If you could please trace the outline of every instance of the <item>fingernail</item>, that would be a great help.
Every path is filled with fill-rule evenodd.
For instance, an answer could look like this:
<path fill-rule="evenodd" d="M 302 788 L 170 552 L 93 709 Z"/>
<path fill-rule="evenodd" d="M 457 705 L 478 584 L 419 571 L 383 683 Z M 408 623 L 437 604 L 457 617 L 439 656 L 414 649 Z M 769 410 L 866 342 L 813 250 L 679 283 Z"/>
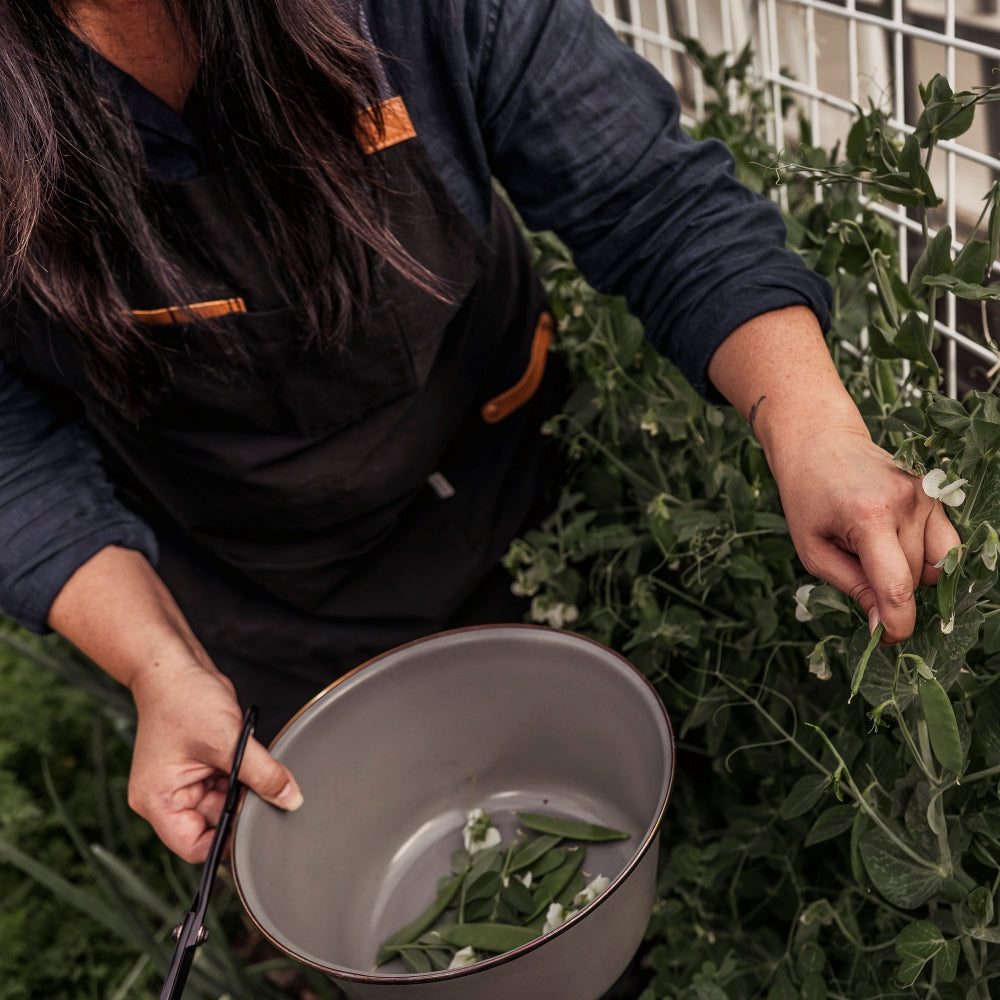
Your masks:
<path fill-rule="evenodd" d="M 880 618 L 878 612 L 877 607 L 873 607 L 869 613 L 870 635 L 874 633 L 880 623 Z"/>
<path fill-rule="evenodd" d="M 288 782 L 274 800 L 274 804 L 287 811 L 295 811 L 300 808 L 304 801 L 302 793 L 292 782 Z"/>

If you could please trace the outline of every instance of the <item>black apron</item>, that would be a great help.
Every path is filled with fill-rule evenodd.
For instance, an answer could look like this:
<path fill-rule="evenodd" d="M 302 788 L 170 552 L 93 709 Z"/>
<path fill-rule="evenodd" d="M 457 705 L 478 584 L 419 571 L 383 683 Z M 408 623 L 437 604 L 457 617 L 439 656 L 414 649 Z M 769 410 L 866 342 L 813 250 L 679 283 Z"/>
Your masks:
<path fill-rule="evenodd" d="M 307 347 L 293 309 L 284 301 L 246 228 L 250 208 L 238 177 L 211 175 L 158 188 L 175 239 L 195 245 L 200 259 L 210 261 L 219 285 L 207 303 L 168 304 L 144 299 L 141 282 L 130 281 L 129 300 L 172 355 L 173 381 L 137 425 L 116 414 L 95 392 L 68 332 L 28 311 L 31 324 L 4 323 L 1 347 L 11 366 L 78 400 L 122 500 L 155 528 L 162 551 L 157 568 L 217 665 L 235 681 L 241 701 L 262 707 L 261 735 L 267 739 L 307 700 L 346 670 L 399 643 L 455 625 L 518 619 L 524 610 L 496 561 L 544 501 L 558 468 L 539 430 L 561 395 L 561 378 L 550 366 L 541 379 L 551 319 L 525 243 L 499 199 L 486 230 L 478 233 L 444 187 L 396 97 L 389 105 L 383 147 L 369 151 L 384 164 L 390 227 L 407 250 L 453 289 L 453 302 L 439 302 L 387 267 L 379 267 L 369 320 L 342 349 Z M 235 327 L 249 363 L 236 361 L 225 377 L 209 375 L 197 360 L 202 328 L 185 320 L 199 310 Z"/>

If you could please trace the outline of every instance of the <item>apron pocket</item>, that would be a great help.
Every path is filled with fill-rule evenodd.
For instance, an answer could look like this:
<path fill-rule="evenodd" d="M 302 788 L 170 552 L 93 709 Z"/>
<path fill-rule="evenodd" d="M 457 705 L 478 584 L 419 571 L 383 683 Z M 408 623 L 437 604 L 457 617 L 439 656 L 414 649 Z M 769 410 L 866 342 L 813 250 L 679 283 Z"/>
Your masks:
<path fill-rule="evenodd" d="M 302 346 L 303 332 L 294 310 L 287 308 L 264 312 L 234 312 L 219 320 L 227 326 L 224 336 L 241 345 L 242 350 L 230 349 L 233 360 L 232 369 L 214 374 L 184 363 L 175 366 L 175 378 L 165 397 L 157 403 L 154 417 L 159 424 L 176 428 L 315 437 L 350 427 L 420 387 L 409 346 L 391 302 L 375 307 L 367 327 L 343 347 Z M 172 323 L 168 329 L 180 340 L 176 349 L 187 355 L 196 355 L 195 339 L 203 333 L 188 323 Z M 238 358 L 244 352 L 250 360 Z"/>

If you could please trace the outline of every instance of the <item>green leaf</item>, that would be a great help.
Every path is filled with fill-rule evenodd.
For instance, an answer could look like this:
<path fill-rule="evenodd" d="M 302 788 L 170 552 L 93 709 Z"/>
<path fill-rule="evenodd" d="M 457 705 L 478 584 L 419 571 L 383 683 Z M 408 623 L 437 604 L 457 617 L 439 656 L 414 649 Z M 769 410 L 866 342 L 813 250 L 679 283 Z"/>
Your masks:
<path fill-rule="evenodd" d="M 981 284 L 964 281 L 952 275 L 938 275 L 924 278 L 924 284 L 933 287 L 944 287 L 960 298 L 972 301 L 1000 301 L 1000 286 L 985 286 Z"/>
<path fill-rule="evenodd" d="M 734 579 L 755 580 L 767 584 L 771 584 L 771 576 L 760 560 L 752 556 L 740 553 L 732 557 L 726 566 L 727 573 Z"/>
<path fill-rule="evenodd" d="M 520 825 L 537 832 L 544 833 L 568 839 L 593 842 L 629 839 L 630 834 L 611 828 L 567 818 L 527 812 L 516 812 L 516 816 Z"/>
<path fill-rule="evenodd" d="M 510 924 L 488 923 L 457 924 L 442 934 L 445 940 L 459 948 L 470 947 L 474 949 L 494 953 L 504 953 L 523 946 L 536 939 L 539 935 L 534 929 Z"/>
<path fill-rule="evenodd" d="M 914 137 L 921 147 L 928 148 L 942 140 L 952 139 L 962 135 L 973 125 L 975 110 L 974 95 L 969 92 L 954 93 L 946 77 L 937 73 L 925 88 L 922 84 L 919 89 L 925 107 L 916 124 Z"/>
<path fill-rule="evenodd" d="M 952 252 L 952 228 L 946 224 L 928 242 L 912 270 L 909 279 L 909 289 L 913 295 L 923 295 L 923 279 L 927 276 L 951 274 L 953 269 Z"/>
<path fill-rule="evenodd" d="M 964 754 L 953 705 L 947 693 L 938 680 L 919 678 L 918 683 L 918 692 L 926 723 L 932 750 L 939 763 L 957 775 L 961 775 L 964 768 Z"/>
<path fill-rule="evenodd" d="M 941 199 L 936 195 L 929 175 L 923 165 L 920 150 L 920 145 L 916 137 L 912 134 L 907 137 L 899 154 L 898 167 L 904 174 L 915 195 L 919 198 L 919 203 L 928 207 L 934 207 L 941 204 Z"/>
<path fill-rule="evenodd" d="M 934 960 L 934 971 L 937 978 L 940 982 L 950 983 L 955 981 L 957 975 L 960 952 L 960 939 L 952 938 L 947 941 L 943 949 L 938 952 Z"/>
<path fill-rule="evenodd" d="M 981 284 L 985 279 L 992 264 L 993 259 L 990 255 L 990 246 L 987 242 L 979 240 L 968 240 L 956 258 L 953 270 L 954 276 L 963 281 Z"/>
<path fill-rule="evenodd" d="M 835 838 L 848 830 L 853 826 L 857 812 L 857 807 L 850 805 L 838 805 L 830 808 L 821 813 L 810 830 L 804 842 L 804 846 L 811 846 Z"/>
<path fill-rule="evenodd" d="M 52 892 L 63 902 L 132 944 L 139 949 L 144 948 L 149 944 L 146 935 L 120 912 L 109 906 L 96 896 L 78 888 L 53 869 L 37 861 L 14 846 L 0 840 L 0 861 L 14 865 L 40 885 Z"/>
<path fill-rule="evenodd" d="M 939 395 L 933 395 L 926 409 L 927 415 L 934 425 L 958 435 L 963 434 L 969 426 L 971 419 L 968 413 L 961 403 L 948 397 Z"/>
<path fill-rule="evenodd" d="M 967 903 L 970 909 L 980 921 L 982 927 L 992 922 L 994 911 L 993 897 L 990 889 L 984 886 L 979 886 L 969 894 Z"/>
<path fill-rule="evenodd" d="M 872 883 L 887 901 L 903 909 L 913 909 L 922 905 L 935 896 L 942 893 L 949 884 L 949 880 L 934 864 L 920 864 L 901 849 L 898 843 L 881 828 L 870 829 L 860 838 L 859 849 L 865 868 Z"/>
<path fill-rule="evenodd" d="M 900 325 L 893 340 L 893 345 L 902 356 L 922 365 L 936 378 L 939 371 L 939 367 L 931 349 L 928 326 L 918 313 L 914 311 L 907 314 Z"/>
<path fill-rule="evenodd" d="M 829 777 L 819 773 L 818 775 L 807 775 L 799 779 L 781 805 L 779 813 L 782 818 L 787 820 L 803 814 L 808 811 L 823 797 L 829 786 Z"/>
<path fill-rule="evenodd" d="M 901 930 L 894 943 L 897 953 L 902 961 L 895 975 L 902 986 L 912 986 L 920 975 L 927 963 L 935 960 L 939 954 L 947 949 L 949 944 L 938 927 L 928 920 L 919 920 L 911 923 Z M 957 938 L 953 943 L 959 945 Z"/>

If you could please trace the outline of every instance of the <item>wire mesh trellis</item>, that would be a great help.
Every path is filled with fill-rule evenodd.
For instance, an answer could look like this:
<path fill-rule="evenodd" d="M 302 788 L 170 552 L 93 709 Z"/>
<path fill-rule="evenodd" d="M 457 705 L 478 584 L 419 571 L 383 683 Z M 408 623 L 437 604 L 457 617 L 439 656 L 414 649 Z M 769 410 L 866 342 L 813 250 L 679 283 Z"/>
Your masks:
<path fill-rule="evenodd" d="M 904 132 L 912 129 L 922 107 L 918 85 L 943 72 L 956 90 L 971 90 L 997 81 L 1000 71 L 1000 0 L 706 0 L 593 0 L 610 24 L 674 83 L 683 98 L 688 120 L 697 120 L 704 107 L 704 95 L 699 74 L 693 68 L 679 39 L 684 34 L 698 39 L 708 52 L 737 51 L 750 41 L 759 82 L 770 95 L 771 107 L 780 107 L 782 95 L 792 95 L 810 120 L 813 143 L 829 145 L 846 136 L 858 107 L 873 103 L 889 113 L 892 125 Z M 973 129 L 958 140 L 942 142 L 932 173 L 935 190 L 945 199 L 936 224 L 950 226 L 956 235 L 966 235 L 982 211 L 982 195 L 1000 175 L 1000 105 L 988 104 L 979 108 Z M 938 323 L 944 350 L 945 391 L 956 396 L 969 368 L 995 366 L 999 357 L 989 342 L 988 325 L 994 318 L 987 306 L 969 306 L 950 295 Z M 877 206 L 898 228 L 902 266 L 906 268 L 909 237 L 920 229 L 904 208 Z M 794 125 L 772 115 L 773 140 L 778 148 L 795 140 Z"/>

